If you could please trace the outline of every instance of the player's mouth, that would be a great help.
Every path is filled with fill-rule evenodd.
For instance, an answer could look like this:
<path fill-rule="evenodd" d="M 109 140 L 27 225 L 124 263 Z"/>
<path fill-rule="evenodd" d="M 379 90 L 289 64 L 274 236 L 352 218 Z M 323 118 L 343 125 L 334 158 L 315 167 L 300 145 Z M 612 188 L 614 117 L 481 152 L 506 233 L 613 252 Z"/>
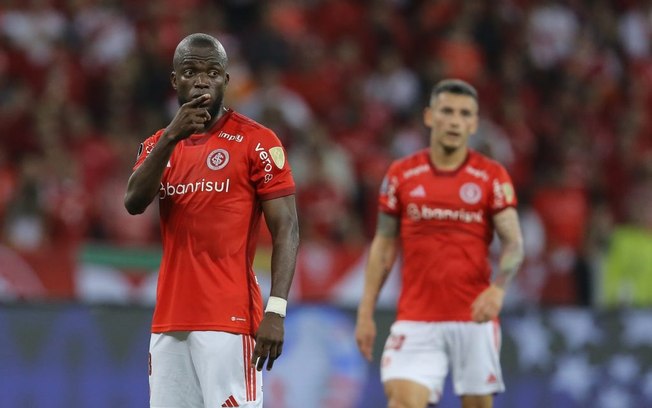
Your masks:
<path fill-rule="evenodd" d="M 447 131 L 446 134 L 448 136 L 456 137 L 460 137 L 463 135 L 459 132 L 455 131 Z"/>
<path fill-rule="evenodd" d="M 207 93 L 208 92 L 197 92 L 199 93 L 194 93 L 190 95 L 190 99 L 192 100 L 197 98 Z"/>

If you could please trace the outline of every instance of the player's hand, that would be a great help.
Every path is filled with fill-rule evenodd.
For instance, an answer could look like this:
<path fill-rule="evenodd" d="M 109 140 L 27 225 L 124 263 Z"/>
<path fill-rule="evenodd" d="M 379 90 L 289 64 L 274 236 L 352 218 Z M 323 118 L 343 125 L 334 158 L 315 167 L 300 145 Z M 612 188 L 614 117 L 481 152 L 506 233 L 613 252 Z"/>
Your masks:
<path fill-rule="evenodd" d="M 261 372 L 267 360 L 267 371 L 271 370 L 275 360 L 281 355 L 284 337 L 284 318 L 276 313 L 266 312 L 256 334 L 256 342 L 251 361 L 251 365 Z"/>
<path fill-rule="evenodd" d="M 356 341 L 359 349 L 362 354 L 368 361 L 372 361 L 373 353 L 373 347 L 376 335 L 376 325 L 373 318 L 362 318 L 358 317 L 355 330 Z"/>
<path fill-rule="evenodd" d="M 206 123 L 210 122 L 211 116 L 206 107 L 210 102 L 211 94 L 203 94 L 181 105 L 172 121 L 168 126 L 165 133 L 174 141 L 179 141 L 187 138 L 194 133 L 198 133 L 204 130 Z"/>
<path fill-rule="evenodd" d="M 496 318 L 500 312 L 502 308 L 505 291 L 503 288 L 492 284 L 480 294 L 472 304 L 472 320 L 479 323 L 490 321 Z"/>

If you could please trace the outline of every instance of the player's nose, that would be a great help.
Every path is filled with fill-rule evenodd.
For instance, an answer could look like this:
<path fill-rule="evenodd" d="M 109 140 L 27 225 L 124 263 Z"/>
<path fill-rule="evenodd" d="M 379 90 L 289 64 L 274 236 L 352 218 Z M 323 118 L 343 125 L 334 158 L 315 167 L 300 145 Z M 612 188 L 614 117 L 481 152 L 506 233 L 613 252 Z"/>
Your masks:
<path fill-rule="evenodd" d="M 199 88 L 208 88 L 209 86 L 209 79 L 207 74 L 199 73 L 201 74 L 196 75 L 195 81 L 194 83 L 194 87 Z"/>

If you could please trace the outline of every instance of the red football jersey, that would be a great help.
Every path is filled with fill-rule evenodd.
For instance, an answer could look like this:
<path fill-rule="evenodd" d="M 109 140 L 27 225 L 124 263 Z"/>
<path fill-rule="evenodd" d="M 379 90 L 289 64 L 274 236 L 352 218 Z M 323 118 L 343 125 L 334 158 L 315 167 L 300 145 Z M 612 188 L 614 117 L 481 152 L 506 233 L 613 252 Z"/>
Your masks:
<path fill-rule="evenodd" d="M 258 283 L 252 267 L 262 212 L 261 201 L 294 194 L 295 186 L 284 150 L 279 140 L 271 130 L 238 113 L 228 110 L 208 132 L 181 141 L 175 148 L 163 174 L 159 195 L 160 219 L 163 247 L 163 255 L 158 281 L 157 298 L 152 325 L 152 332 L 200 330 L 215 330 L 254 335 L 262 316 L 262 299 Z M 140 166 L 163 133 L 163 128 L 145 141 L 141 147 L 134 169 Z"/>
<path fill-rule="evenodd" d="M 400 218 L 400 242 L 402 253 L 402 289 L 398 304 L 397 319 L 419 321 L 471 321 L 471 305 L 477 296 L 490 284 L 491 270 L 488 253 L 493 234 L 492 216 L 505 208 L 516 205 L 516 199 L 509 175 L 501 165 L 476 152 L 470 150 L 465 162 L 455 171 L 439 171 L 432 165 L 429 155 L 429 150 L 425 149 L 403 159 L 394 162 L 390 167 L 381 187 L 379 202 L 380 211 Z"/>

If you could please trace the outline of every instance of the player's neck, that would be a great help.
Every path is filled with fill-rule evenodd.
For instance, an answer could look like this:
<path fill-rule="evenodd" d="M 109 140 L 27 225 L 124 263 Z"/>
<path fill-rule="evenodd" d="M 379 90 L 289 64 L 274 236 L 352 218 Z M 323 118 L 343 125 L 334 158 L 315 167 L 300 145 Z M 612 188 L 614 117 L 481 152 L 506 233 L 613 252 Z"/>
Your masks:
<path fill-rule="evenodd" d="M 212 129 L 221 119 L 228 111 L 227 107 L 221 106 L 220 106 L 215 115 L 212 117 L 210 122 L 208 122 L 205 126 L 205 130 L 200 133 L 205 134 L 211 133 Z"/>
<path fill-rule="evenodd" d="M 464 146 L 454 150 L 447 150 L 441 146 L 433 146 L 430 150 L 430 158 L 433 165 L 440 170 L 454 170 L 460 167 L 466 160 L 468 153 L 468 148 Z"/>

